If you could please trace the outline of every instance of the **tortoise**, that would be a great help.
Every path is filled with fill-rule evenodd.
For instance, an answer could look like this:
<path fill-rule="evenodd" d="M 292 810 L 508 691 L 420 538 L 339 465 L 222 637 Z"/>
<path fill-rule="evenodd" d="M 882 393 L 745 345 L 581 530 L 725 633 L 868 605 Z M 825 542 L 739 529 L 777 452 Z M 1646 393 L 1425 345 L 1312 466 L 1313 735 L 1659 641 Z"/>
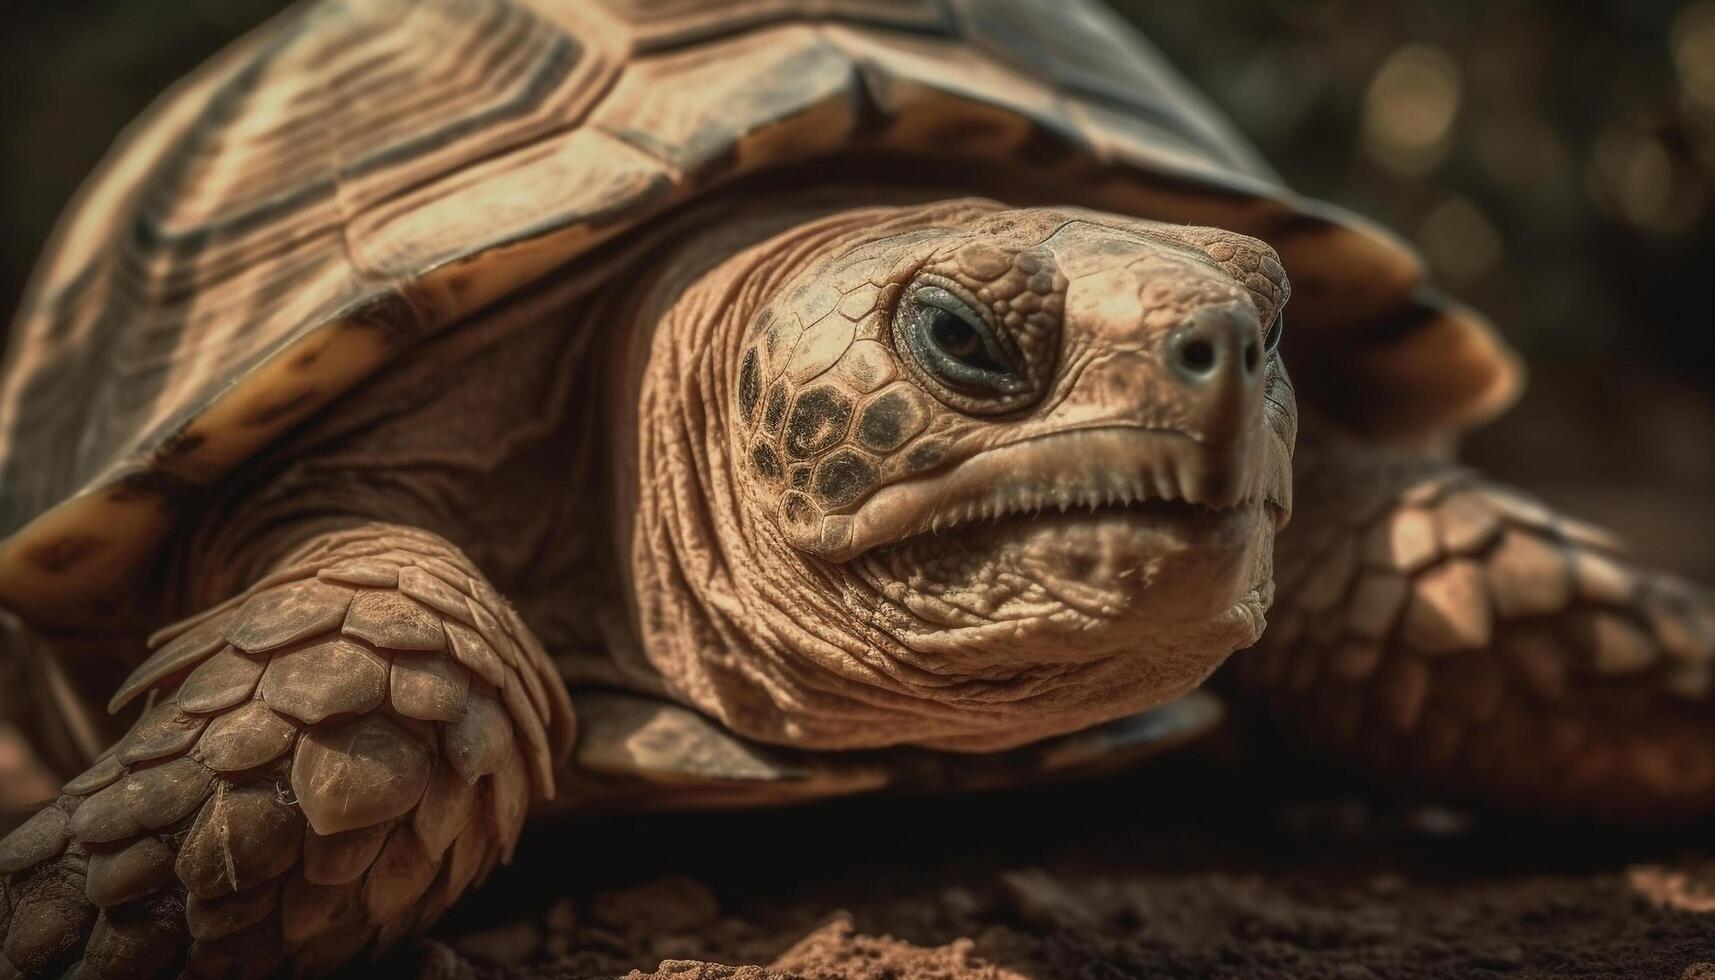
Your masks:
<path fill-rule="evenodd" d="M 1439 791 L 1540 811 L 1650 820 L 1708 811 L 1715 802 L 1715 734 L 1709 702 L 1715 607 L 1696 586 L 1633 564 L 1613 537 L 1454 463 L 1457 436 L 1506 407 L 1520 387 L 1517 359 L 1482 317 L 1434 290 L 1410 247 L 1354 214 L 1295 194 L 1142 37 L 1093 0 L 1044 7 L 1025 0 L 318 0 L 287 11 L 181 83 L 122 138 L 60 225 L 21 308 L 0 392 L 0 597 L 12 618 L 6 654 L 35 692 L 12 709 L 47 758 L 79 776 L 0 844 L 0 973 L 93 977 L 324 972 L 421 930 L 514 849 L 531 808 L 761 806 L 889 787 L 956 789 L 1111 770 L 1209 731 L 1232 704 L 1356 768 Z"/>

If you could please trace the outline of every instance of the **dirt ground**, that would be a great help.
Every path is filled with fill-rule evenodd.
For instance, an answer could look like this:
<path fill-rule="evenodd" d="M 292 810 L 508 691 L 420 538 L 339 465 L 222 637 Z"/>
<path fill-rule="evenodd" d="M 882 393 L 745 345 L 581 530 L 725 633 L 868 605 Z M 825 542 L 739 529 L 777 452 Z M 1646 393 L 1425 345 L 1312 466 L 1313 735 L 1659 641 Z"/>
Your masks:
<path fill-rule="evenodd" d="M 1232 730 L 1207 746 L 1156 760 L 1120 778 L 975 795 L 859 798 L 784 810 L 591 817 L 528 829 L 516 866 L 501 869 L 421 942 L 347 974 L 433 980 L 559 980 L 632 976 L 698 980 L 1118 980 L 1122 978 L 1653 978 L 1715 980 L 1715 822 L 1658 830 L 1558 825 L 1398 798 L 1320 765 L 1255 757 Z M 1685 543 L 1714 540 L 1715 400 L 1603 377 L 1612 398 L 1584 408 L 1577 378 L 1547 376 L 1520 411 L 1476 440 L 1471 456 L 1557 503 L 1621 530 L 1638 545 L 1641 559 L 1715 582 L 1715 553 Z M 53 783 L 29 772 L 21 744 L 0 730 L 0 813 L 51 794 Z M 1515 463 L 1531 447 L 1531 466 Z"/>
<path fill-rule="evenodd" d="M 863 799 L 773 812 L 606 817 L 530 828 L 517 865 L 500 871 L 420 944 L 351 974 L 475 980 L 658 976 L 687 980 L 781 977 L 916 980 L 1166 977 L 1653 977 L 1715 980 L 1715 824 L 1653 832 L 1541 825 L 1357 794 L 1339 774 L 1252 766 L 1195 754 L 1159 762 L 1118 780 L 963 797 Z M 1675 3 L 1296 3 L 1121 1 L 1302 190 L 1348 204 L 1415 239 L 1453 292 L 1495 316 L 1533 364 L 1532 396 L 1503 423 L 1474 436 L 1466 458 L 1626 534 L 1648 558 L 1715 584 L 1715 422 L 1710 331 L 1681 311 L 1705 308 L 1715 148 L 1709 103 L 1682 95 L 1667 53 Z M 183 0 L 179 2 L 12 0 L 13 29 L 0 43 L 0 113 L 0 204 L 11 232 L 0 241 L 0 327 L 55 213 L 118 129 L 162 86 L 279 4 L 274 0 Z M 1361 125 L 1377 71 L 1400 52 L 1428 48 L 1457 64 L 1465 102 L 1441 167 L 1391 173 L 1366 153 Z M 54 791 L 0 728 L 0 822 Z M 1658 172 L 1667 183 L 1646 214 L 1629 213 L 1610 182 Z M 1469 234 L 1473 225 L 1491 258 L 1473 265 Z"/>
<path fill-rule="evenodd" d="M 603 818 L 531 829 L 520 865 L 502 870 L 424 943 L 389 960 L 389 971 L 435 979 L 612 977 L 999 980 L 1062 978 L 1656 977 L 1715 980 L 1715 855 L 1709 826 L 1647 832 L 1541 824 L 1342 791 L 1335 775 L 1250 767 L 1190 752 L 1118 779 L 963 797 L 858 799 L 782 811 Z"/>
<path fill-rule="evenodd" d="M 773 811 L 595 816 L 527 829 L 518 860 L 457 906 L 426 940 L 347 974 L 449 980 L 564 980 L 629 976 L 700 980 L 1118 980 L 1122 978 L 1651 978 L 1715 980 L 1715 822 L 1653 831 L 1559 825 L 1399 799 L 1322 766 L 1256 758 L 1231 731 L 1208 746 L 1159 759 L 1116 779 L 963 796 L 861 798 Z M 1604 404 L 1601 424 L 1579 415 L 1578 383 L 1546 377 L 1536 396 L 1474 444 L 1472 456 L 1562 505 L 1624 531 L 1645 561 L 1715 582 L 1715 552 L 1684 546 L 1715 534 L 1714 401 L 1657 387 L 1649 400 L 1630 387 Z M 31 772 L 21 742 L 0 728 L 0 814 L 51 794 L 54 782 Z M 1506 470 L 1530 444 L 1533 465 Z"/>
<path fill-rule="evenodd" d="M 1123 978 L 1651 978 L 1715 980 L 1715 822 L 1653 831 L 1541 823 L 1391 797 L 1326 767 L 1248 757 L 1231 730 L 1209 746 L 1158 759 L 1121 778 L 976 795 L 860 798 L 774 811 L 606 816 L 529 827 L 516 866 L 501 869 L 421 942 L 346 972 L 348 977 L 398 976 L 426 980 L 565 980 L 632 976 L 698 980 L 1119 980 Z M 1623 531 L 1644 561 L 1715 582 L 1715 552 L 1686 544 L 1715 540 L 1715 400 L 1664 384 L 1548 375 L 1514 415 L 1475 439 L 1469 456 L 1566 508 Z M 52 794 L 55 781 L 32 771 L 21 740 L 0 725 L 0 816 Z M 1578 393 L 1599 388 L 1611 396 L 1584 405 Z"/>
<path fill-rule="evenodd" d="M 1120 779 L 963 797 L 855 799 L 785 811 L 605 818 L 530 829 L 518 867 L 504 869 L 438 928 L 432 941 L 390 960 L 390 970 L 430 978 L 547 980 L 639 974 L 687 980 L 781 977 L 887 980 L 1197 978 L 1625 977 L 1715 980 L 1715 823 L 1655 830 L 1559 825 L 1397 799 L 1319 765 L 1247 759 L 1229 736 L 1208 749 L 1160 759 Z M 1714 399 L 1667 383 L 1613 372 L 1595 378 L 1541 370 L 1532 396 L 1510 417 L 1473 440 L 1470 457 L 1566 508 L 1621 530 L 1645 560 L 1707 583 L 1715 580 L 1715 553 L 1686 543 L 1715 540 Z"/>

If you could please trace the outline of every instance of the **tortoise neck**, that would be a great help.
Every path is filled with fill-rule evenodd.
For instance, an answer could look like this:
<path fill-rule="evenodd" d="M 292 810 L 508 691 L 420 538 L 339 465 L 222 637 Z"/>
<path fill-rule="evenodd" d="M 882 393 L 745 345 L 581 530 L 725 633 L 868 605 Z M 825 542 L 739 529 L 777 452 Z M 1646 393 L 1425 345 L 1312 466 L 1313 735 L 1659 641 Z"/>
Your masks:
<path fill-rule="evenodd" d="M 644 480 L 648 442 L 672 438 L 698 447 L 699 504 L 714 511 L 733 490 L 725 464 L 724 438 L 736 377 L 740 339 L 762 305 L 814 256 L 853 237 L 883 210 L 876 208 L 834 210 L 824 194 L 786 198 L 772 206 L 753 199 L 725 202 L 693 211 L 656 229 L 634 276 L 619 276 L 615 288 L 599 300 L 592 319 L 622 326 L 605 334 L 612 348 L 598 356 L 609 367 L 603 396 L 613 448 L 613 499 L 620 502 L 613 527 L 622 567 L 629 567 L 637 516 L 650 508 L 659 489 L 655 473 Z M 696 391 L 695 415 L 685 414 L 682 395 Z"/>
<path fill-rule="evenodd" d="M 691 705 L 751 738 L 791 742 L 789 711 L 756 675 L 784 662 L 797 640 L 776 635 L 774 617 L 756 607 L 777 605 L 754 595 L 758 582 L 786 582 L 793 577 L 763 537 L 773 533 L 753 523 L 746 491 L 734 469 L 744 450 L 731 444 L 741 344 L 762 306 L 817 257 L 859 237 L 888 213 L 884 208 L 832 210 L 813 199 L 794 199 L 771 208 L 755 201 L 737 202 L 661 230 L 659 250 L 648 253 L 648 271 L 606 298 L 613 346 L 605 394 L 612 443 L 613 544 L 632 622 L 623 642 L 608 644 L 622 676 L 657 676 L 666 695 Z"/>

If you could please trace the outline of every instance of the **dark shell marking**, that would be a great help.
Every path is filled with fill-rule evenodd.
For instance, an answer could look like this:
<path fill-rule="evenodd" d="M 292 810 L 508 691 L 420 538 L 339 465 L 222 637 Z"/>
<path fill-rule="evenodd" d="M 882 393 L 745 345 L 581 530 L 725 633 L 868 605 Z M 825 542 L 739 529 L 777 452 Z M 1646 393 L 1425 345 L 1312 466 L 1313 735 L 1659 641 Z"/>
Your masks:
<path fill-rule="evenodd" d="M 855 509 L 882 484 L 886 474 L 909 475 L 938 464 L 947 449 L 943 442 L 929 443 L 933 403 L 904 373 L 891 343 L 889 324 L 901 289 L 893 282 L 897 255 L 880 246 L 851 253 L 846 265 L 823 278 L 841 285 L 788 288 L 755 315 L 750 337 L 736 364 L 735 423 L 760 506 L 774 514 L 798 546 L 812 547 L 823 538 L 823 518 Z"/>
<path fill-rule="evenodd" d="M 775 434 L 780 431 L 786 412 L 787 393 L 783 384 L 776 384 L 769 391 L 763 417 L 763 430 L 770 434 Z"/>
<path fill-rule="evenodd" d="M 778 457 L 772 446 L 763 442 L 759 442 L 753 446 L 751 456 L 753 467 L 757 473 L 770 482 L 778 482 L 782 476 L 782 468 Z"/>
<path fill-rule="evenodd" d="M 925 442 L 915 447 L 906 458 L 906 467 L 911 472 L 918 472 L 929 469 L 940 463 L 945 456 L 947 447 L 943 444 L 938 442 Z"/>
<path fill-rule="evenodd" d="M 740 370 L 738 389 L 738 398 L 742 418 L 747 422 L 752 421 L 760 398 L 760 388 L 758 352 L 753 348 L 747 352 Z"/>
<path fill-rule="evenodd" d="M 820 513 L 808 496 L 798 491 L 790 491 L 782 497 L 781 516 L 789 527 L 802 530 L 813 526 Z"/>
<path fill-rule="evenodd" d="M 107 544 L 103 539 L 87 534 L 67 534 L 57 539 L 30 548 L 26 553 L 26 560 L 38 570 L 52 574 L 63 574 L 82 564 L 105 549 Z"/>
<path fill-rule="evenodd" d="M 847 506 L 857 501 L 876 483 L 879 475 L 879 467 L 866 456 L 849 448 L 842 448 L 828 456 L 818 467 L 814 484 L 815 494 L 824 507 L 832 509 Z"/>
<path fill-rule="evenodd" d="M 842 392 L 832 387 L 823 386 L 810 389 L 799 396 L 793 408 L 788 424 L 785 442 L 788 457 L 795 459 L 812 458 L 831 448 L 843 439 L 849 427 L 852 413 L 852 400 Z"/>
<path fill-rule="evenodd" d="M 857 434 L 859 441 L 869 448 L 883 452 L 894 450 L 919 433 L 927 423 L 929 417 L 920 400 L 914 397 L 908 388 L 898 387 L 881 394 L 865 407 L 860 417 Z"/>

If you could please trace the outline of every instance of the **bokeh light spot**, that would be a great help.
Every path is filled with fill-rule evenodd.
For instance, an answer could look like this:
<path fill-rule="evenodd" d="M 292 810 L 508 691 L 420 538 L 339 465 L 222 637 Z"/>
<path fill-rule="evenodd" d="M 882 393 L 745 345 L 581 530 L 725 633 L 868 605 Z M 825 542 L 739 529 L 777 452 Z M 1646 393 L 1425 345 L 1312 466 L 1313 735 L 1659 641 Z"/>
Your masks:
<path fill-rule="evenodd" d="M 1589 172 L 1590 194 L 1597 204 L 1610 214 L 1648 232 L 1667 236 L 1685 231 L 1699 219 L 1705 198 L 1699 182 L 1677 161 L 1658 137 L 1631 127 L 1615 125 L 1602 132 L 1594 145 Z"/>
<path fill-rule="evenodd" d="M 1472 283 L 1493 271 L 1500 265 L 1504 255 L 1504 243 L 1497 229 L 1475 204 L 1461 196 L 1452 196 L 1434 208 L 1422 222 L 1417 238 L 1435 269 L 1452 285 L 1463 286 Z"/>
<path fill-rule="evenodd" d="M 1394 173 L 1417 177 L 1434 169 L 1444 157 L 1461 98 L 1461 78 L 1458 66 L 1446 52 L 1434 46 L 1413 44 L 1399 48 L 1382 64 L 1369 85 L 1364 104 L 1363 126 L 1364 144 L 1374 159 Z"/>
<path fill-rule="evenodd" d="M 1671 41 L 1674 64 L 1686 94 L 1708 111 L 1715 111 L 1715 0 L 1700 0 L 1685 7 L 1675 16 L 1671 32 Z"/>

